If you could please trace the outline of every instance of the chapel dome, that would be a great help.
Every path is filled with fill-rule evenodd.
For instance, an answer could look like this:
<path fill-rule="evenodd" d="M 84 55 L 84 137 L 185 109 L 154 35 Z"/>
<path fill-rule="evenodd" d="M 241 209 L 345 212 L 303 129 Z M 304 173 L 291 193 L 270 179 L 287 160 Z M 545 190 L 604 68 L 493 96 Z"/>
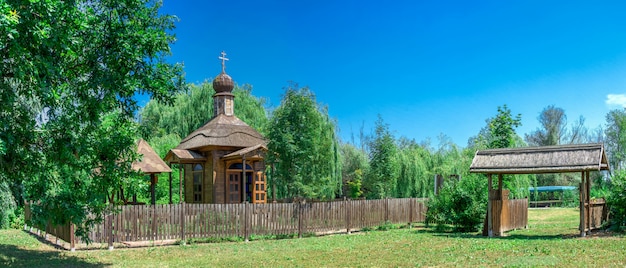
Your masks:
<path fill-rule="evenodd" d="M 232 79 L 229 75 L 224 72 L 223 72 L 217 76 L 213 81 L 213 87 L 216 93 L 221 93 L 226 92 L 231 93 L 234 87 L 234 83 Z"/>

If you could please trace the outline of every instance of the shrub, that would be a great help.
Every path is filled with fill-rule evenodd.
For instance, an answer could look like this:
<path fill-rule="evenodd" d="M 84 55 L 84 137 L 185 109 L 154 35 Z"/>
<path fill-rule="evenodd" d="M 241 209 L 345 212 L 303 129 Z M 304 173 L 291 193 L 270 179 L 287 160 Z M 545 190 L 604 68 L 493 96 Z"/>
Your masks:
<path fill-rule="evenodd" d="M 626 171 L 618 171 L 612 176 L 611 181 L 610 193 L 607 198 L 607 203 L 610 209 L 611 216 L 610 219 L 610 228 L 614 230 L 621 231 L 626 230 Z"/>
<path fill-rule="evenodd" d="M 10 228 L 16 217 L 16 210 L 17 206 L 15 200 L 11 191 L 8 184 L 4 181 L 0 181 L 0 229 Z"/>
<path fill-rule="evenodd" d="M 487 181 L 483 176 L 477 175 L 472 175 L 464 178 L 460 181 L 450 180 L 446 182 L 440 190 L 438 195 L 429 200 L 426 218 L 427 223 L 435 223 L 437 230 L 444 230 L 447 224 L 453 224 L 455 231 L 466 232 L 471 232 L 476 231 L 481 227 L 486 213 L 487 197 Z"/>

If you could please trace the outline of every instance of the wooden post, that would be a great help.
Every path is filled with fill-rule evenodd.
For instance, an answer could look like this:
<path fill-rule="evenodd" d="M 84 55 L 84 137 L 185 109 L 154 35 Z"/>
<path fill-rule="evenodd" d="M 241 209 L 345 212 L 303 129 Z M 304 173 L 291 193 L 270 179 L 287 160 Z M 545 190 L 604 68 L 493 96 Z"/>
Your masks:
<path fill-rule="evenodd" d="M 240 182 L 241 188 L 241 198 L 242 202 L 246 202 L 247 200 L 247 184 L 246 167 L 246 163 L 245 154 L 242 158 L 242 174 Z"/>
<path fill-rule="evenodd" d="M 303 201 L 298 201 L 298 238 L 302 238 L 302 232 L 303 234 L 302 226 L 302 222 L 303 212 L 302 214 L 303 206 Z"/>
<path fill-rule="evenodd" d="M 586 190 L 584 189 L 586 184 L 585 183 L 585 173 L 584 170 L 581 174 L 581 182 L 579 185 L 579 197 L 580 221 L 579 228 L 581 237 L 585 237 L 586 233 L 585 232 L 585 196 Z"/>
<path fill-rule="evenodd" d="M 156 175 L 154 174 L 150 174 L 151 182 L 151 204 L 154 205 L 155 205 L 156 201 L 155 193 Z"/>
<path fill-rule="evenodd" d="M 417 199 L 413 198 L 409 198 L 409 227 L 410 229 L 413 223 L 413 211 L 415 208 L 414 203 L 417 202 Z"/>
<path fill-rule="evenodd" d="M 70 223 L 70 251 L 73 252 L 75 251 L 75 225 L 72 223 Z M 57 235 L 57 239 L 58 241 L 58 237 Z"/>
<path fill-rule="evenodd" d="M 589 171 L 585 171 L 585 176 L 587 181 L 587 185 L 584 189 L 588 191 L 585 195 L 585 203 L 587 203 L 587 207 L 586 205 L 587 211 L 587 234 L 591 234 L 591 178 L 589 178 Z"/>
<path fill-rule="evenodd" d="M 389 198 L 387 198 L 389 197 L 385 198 L 385 225 L 389 220 Z"/>
<path fill-rule="evenodd" d="M 492 219 L 493 215 L 492 210 L 492 198 L 491 194 L 492 184 L 492 174 L 488 174 L 488 206 L 487 210 L 488 232 L 488 237 L 493 237 L 493 228 L 492 223 L 493 225 Z"/>
<path fill-rule="evenodd" d="M 108 226 L 108 248 L 109 250 L 113 250 L 114 249 L 113 244 L 114 241 L 113 224 L 112 218 L 113 214 L 110 214 L 106 216 L 106 226 Z"/>
<path fill-rule="evenodd" d="M 344 196 L 344 203 L 346 211 L 346 224 L 347 234 L 349 234 L 351 233 L 350 220 L 351 215 L 350 212 L 350 201 L 346 198 Z"/>
<path fill-rule="evenodd" d="M 249 203 L 246 201 L 244 201 L 244 236 L 245 242 L 249 242 L 249 218 L 250 220 L 249 213 Z M 245 171 L 245 167 L 244 165 L 244 169 Z"/>
<path fill-rule="evenodd" d="M 152 215 L 152 240 L 155 241 L 157 240 L 157 221 L 156 210 L 156 206 L 154 203 L 151 207 Z"/>
<path fill-rule="evenodd" d="M 172 172 L 170 172 L 169 175 L 169 204 L 173 204 L 172 197 Z M 170 168 L 171 170 L 171 167 Z"/>
<path fill-rule="evenodd" d="M 273 202 L 275 203 L 277 202 L 276 195 L 276 184 L 275 171 L 275 167 L 273 162 L 271 165 L 272 187 L 272 194 Z"/>
<path fill-rule="evenodd" d="M 181 210 L 180 217 L 180 234 L 181 244 L 184 245 L 186 244 L 185 237 L 185 231 L 184 233 L 185 227 L 185 209 L 187 205 L 188 204 L 182 203 L 180 203 Z"/>
<path fill-rule="evenodd" d="M 178 165 L 179 169 L 179 203 L 182 204 L 184 199 L 183 198 L 183 165 L 179 163 Z"/>

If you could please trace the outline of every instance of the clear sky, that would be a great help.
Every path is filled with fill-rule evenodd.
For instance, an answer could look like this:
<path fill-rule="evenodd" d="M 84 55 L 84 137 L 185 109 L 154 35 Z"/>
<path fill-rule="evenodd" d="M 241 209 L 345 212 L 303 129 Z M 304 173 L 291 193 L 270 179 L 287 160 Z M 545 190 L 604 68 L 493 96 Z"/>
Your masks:
<path fill-rule="evenodd" d="M 538 127 L 537 117 L 543 108 L 553 105 L 564 109 L 570 123 L 585 116 L 587 128 L 593 129 L 604 124 L 606 112 L 626 106 L 626 1 L 341 1 L 309 0 L 287 1 L 200 1 L 164 0 L 163 13 L 176 15 L 180 19 L 175 30 L 177 41 L 173 46 L 172 62 L 184 62 L 187 82 L 202 82 L 221 73 L 219 54 L 223 49 L 228 54 L 227 72 L 239 84 L 252 84 L 254 96 L 267 98 L 272 108 L 279 105 L 286 86 L 292 81 L 309 88 L 317 95 L 317 101 L 328 106 L 330 116 L 337 120 L 342 140 L 349 140 L 352 133 L 356 136 L 363 123 L 368 134 L 379 113 L 397 138 L 402 136 L 420 141 L 430 138 L 435 146 L 441 132 L 461 146 L 466 146 L 468 138 L 477 134 L 488 118 L 496 115 L 498 107 L 506 103 L 514 114 L 522 113 L 522 125 L 517 132 L 522 136 Z"/>

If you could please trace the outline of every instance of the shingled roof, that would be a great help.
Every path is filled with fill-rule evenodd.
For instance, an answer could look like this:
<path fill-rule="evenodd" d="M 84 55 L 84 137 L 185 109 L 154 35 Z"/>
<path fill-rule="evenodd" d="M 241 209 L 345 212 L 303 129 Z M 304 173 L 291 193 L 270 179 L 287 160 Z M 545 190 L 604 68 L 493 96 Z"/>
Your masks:
<path fill-rule="evenodd" d="M 168 172 L 172 171 L 169 166 L 165 163 L 153 149 L 145 140 L 141 139 L 137 142 L 137 154 L 143 155 L 140 161 L 133 162 L 131 166 L 133 170 L 140 171 L 147 174 L 151 174 Z"/>
<path fill-rule="evenodd" d="M 242 148 L 254 146 L 265 143 L 265 140 L 262 135 L 235 116 L 227 116 L 222 114 L 214 118 L 206 124 L 195 131 L 183 139 L 176 149 L 198 149 L 209 146 L 219 146 L 240 147 Z"/>
<path fill-rule="evenodd" d="M 600 170 L 609 170 L 609 167 L 603 144 L 597 143 L 595 144 L 565 145 L 498 149 L 481 150 L 477 151 L 470 167 L 470 173 L 504 174 L 529 174 L 550 173 L 573 172 Z"/>

